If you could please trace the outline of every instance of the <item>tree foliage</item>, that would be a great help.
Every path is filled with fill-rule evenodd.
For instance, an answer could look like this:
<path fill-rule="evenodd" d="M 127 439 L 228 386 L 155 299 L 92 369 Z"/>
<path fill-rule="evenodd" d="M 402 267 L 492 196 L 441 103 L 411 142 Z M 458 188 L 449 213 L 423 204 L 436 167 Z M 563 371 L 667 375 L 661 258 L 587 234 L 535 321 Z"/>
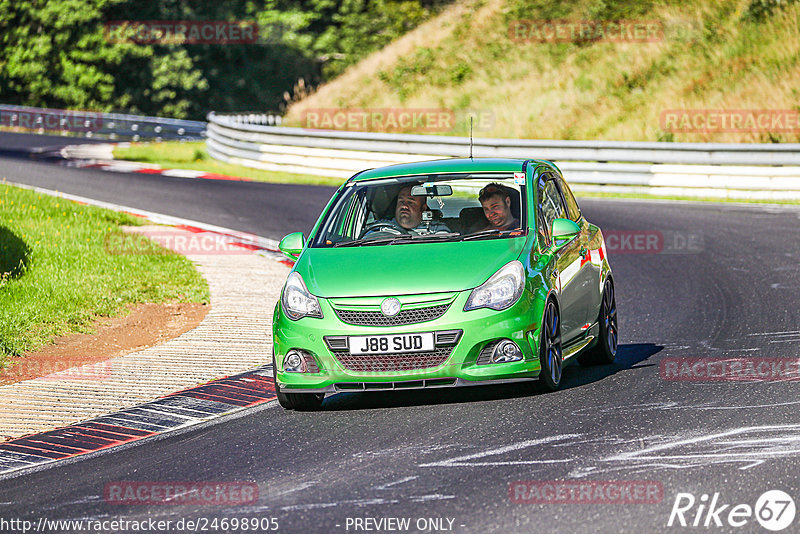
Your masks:
<path fill-rule="evenodd" d="M 300 79 L 305 87 L 313 86 L 336 75 L 368 53 L 378 49 L 430 17 L 450 0 L 233 0 L 222 2 L 207 0 L 163 0 L 159 2 L 141 2 L 133 0 L 0 0 L 0 103 L 71 109 L 126 112 L 201 119 L 208 111 L 279 110 Z M 256 21 L 260 30 L 257 44 L 142 43 L 110 38 L 107 23 L 117 21 Z"/>

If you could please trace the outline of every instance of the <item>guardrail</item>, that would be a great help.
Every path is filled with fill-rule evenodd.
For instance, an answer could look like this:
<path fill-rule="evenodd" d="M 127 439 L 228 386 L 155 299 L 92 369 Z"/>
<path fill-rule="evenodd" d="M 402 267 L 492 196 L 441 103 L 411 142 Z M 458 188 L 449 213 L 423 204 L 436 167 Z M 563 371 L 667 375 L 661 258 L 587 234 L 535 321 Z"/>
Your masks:
<path fill-rule="evenodd" d="M 114 113 L 87 112 L 0 104 L 0 126 L 33 133 L 97 138 L 124 141 L 155 140 L 199 140 L 205 138 L 206 122 Z"/>
<path fill-rule="evenodd" d="M 576 191 L 620 192 L 741 199 L 788 200 L 800 199 L 800 144 L 748 144 L 525 140 L 476 138 L 473 142 L 473 156 L 478 157 L 503 157 L 544 159 L 556 162 Z M 212 112 L 208 115 L 207 148 L 211 156 L 224 161 L 261 169 L 336 177 L 347 177 L 363 169 L 391 164 L 469 155 L 469 139 L 461 137 L 320 130 L 271 126 L 251 119 L 251 115 L 219 115 Z"/>

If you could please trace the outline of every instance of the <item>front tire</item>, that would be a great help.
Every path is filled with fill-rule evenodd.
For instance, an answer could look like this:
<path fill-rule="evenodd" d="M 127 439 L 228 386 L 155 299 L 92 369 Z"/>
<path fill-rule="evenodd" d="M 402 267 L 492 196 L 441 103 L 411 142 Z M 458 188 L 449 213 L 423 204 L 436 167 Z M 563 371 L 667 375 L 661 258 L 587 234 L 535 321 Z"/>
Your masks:
<path fill-rule="evenodd" d="M 579 363 L 586 366 L 590 365 L 609 364 L 614 362 L 618 348 L 618 328 L 614 286 L 613 281 L 609 279 L 605 282 L 598 319 L 600 329 L 599 338 L 595 346 L 578 356 Z"/>
<path fill-rule="evenodd" d="M 563 356 L 561 343 L 560 318 L 560 313 L 554 301 L 550 300 L 546 304 L 543 316 L 541 341 L 540 346 L 540 361 L 541 369 L 539 377 L 540 387 L 546 391 L 555 391 L 560 388 L 563 365 Z"/>
<path fill-rule="evenodd" d="M 280 389 L 277 379 L 277 364 L 273 356 L 273 375 L 276 394 L 279 403 L 285 410 L 313 411 L 320 408 L 324 398 L 324 394 L 302 393 L 283 393 Z"/>

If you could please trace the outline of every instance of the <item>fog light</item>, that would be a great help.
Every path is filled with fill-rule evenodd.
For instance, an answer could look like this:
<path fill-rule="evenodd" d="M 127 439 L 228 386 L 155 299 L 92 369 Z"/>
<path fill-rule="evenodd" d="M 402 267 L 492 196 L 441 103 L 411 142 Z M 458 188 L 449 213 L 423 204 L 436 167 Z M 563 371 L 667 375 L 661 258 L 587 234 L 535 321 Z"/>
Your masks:
<path fill-rule="evenodd" d="M 306 367 L 305 364 L 305 360 L 300 352 L 296 350 L 290 350 L 286 355 L 284 359 L 284 372 L 304 372 Z"/>
<path fill-rule="evenodd" d="M 523 354 L 517 345 L 513 341 L 505 339 L 507 340 L 502 340 L 496 344 L 490 359 L 491 363 L 504 363 L 517 361 L 521 361 L 523 358 Z"/>
<path fill-rule="evenodd" d="M 304 350 L 296 349 L 292 349 L 288 351 L 283 360 L 283 372 L 304 373 L 320 373 L 321 371 L 320 366 L 312 353 Z"/>

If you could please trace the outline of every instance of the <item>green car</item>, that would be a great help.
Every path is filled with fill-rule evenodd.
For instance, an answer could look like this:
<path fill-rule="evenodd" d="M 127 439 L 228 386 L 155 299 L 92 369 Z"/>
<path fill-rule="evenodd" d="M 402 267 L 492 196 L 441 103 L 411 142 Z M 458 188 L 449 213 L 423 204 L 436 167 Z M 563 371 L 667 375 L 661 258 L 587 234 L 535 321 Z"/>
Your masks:
<path fill-rule="evenodd" d="M 614 284 L 601 231 L 584 218 L 572 193 L 556 165 L 542 160 L 476 159 L 439 160 L 389 166 L 360 172 L 345 182 L 328 203 L 306 241 L 302 233 L 292 233 L 281 239 L 280 250 L 295 262 L 273 314 L 275 388 L 283 408 L 307 410 L 318 408 L 326 395 L 341 392 L 383 391 L 495 384 L 536 380 L 551 392 L 560 386 L 563 365 L 574 357 L 582 364 L 611 363 L 616 356 L 618 336 Z"/>

